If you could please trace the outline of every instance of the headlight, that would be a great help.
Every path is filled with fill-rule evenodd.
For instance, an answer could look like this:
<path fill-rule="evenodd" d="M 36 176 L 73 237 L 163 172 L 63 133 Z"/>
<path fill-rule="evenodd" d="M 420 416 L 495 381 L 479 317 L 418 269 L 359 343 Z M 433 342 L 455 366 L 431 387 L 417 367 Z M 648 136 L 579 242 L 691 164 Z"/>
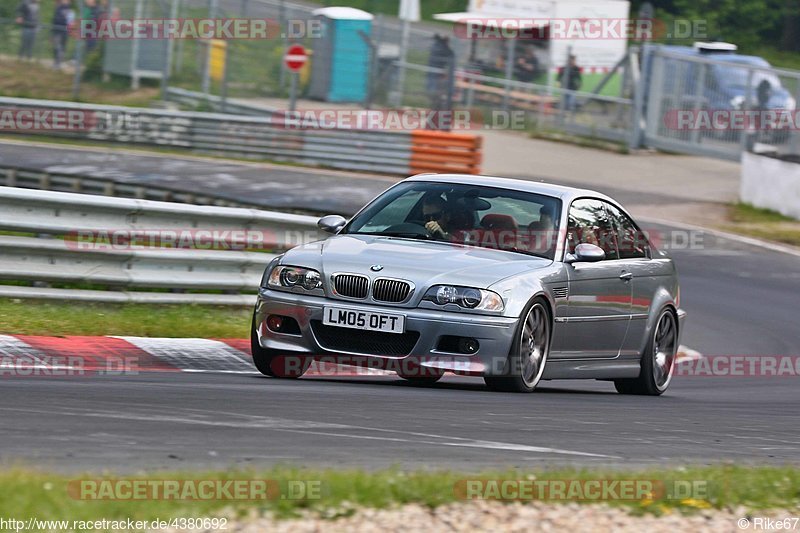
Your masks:
<path fill-rule="evenodd" d="M 497 294 L 488 290 L 466 287 L 442 285 L 438 285 L 430 288 L 424 295 L 423 300 L 430 301 L 440 305 L 455 304 L 463 308 L 468 309 L 492 311 L 501 311 L 505 308 L 502 298 Z"/>
<path fill-rule="evenodd" d="M 300 267 L 286 266 L 277 266 L 271 270 L 267 283 L 269 287 L 278 288 L 291 289 L 295 287 L 301 287 L 306 290 L 310 291 L 321 288 L 322 284 L 320 273 L 315 270 Z"/>
<path fill-rule="evenodd" d="M 745 102 L 745 97 L 740 95 L 739 95 L 732 97 L 729 103 L 730 103 L 731 107 L 738 110 L 738 109 L 742 109 Z"/>
<path fill-rule="evenodd" d="M 796 100 L 792 96 L 788 96 L 786 102 L 786 109 L 789 110 L 795 110 L 796 108 Z"/>

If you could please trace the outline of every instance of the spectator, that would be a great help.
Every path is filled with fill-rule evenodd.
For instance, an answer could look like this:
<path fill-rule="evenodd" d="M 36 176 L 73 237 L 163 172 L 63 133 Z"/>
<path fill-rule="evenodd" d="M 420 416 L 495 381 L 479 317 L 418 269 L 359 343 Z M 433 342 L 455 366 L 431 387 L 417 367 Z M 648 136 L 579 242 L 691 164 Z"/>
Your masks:
<path fill-rule="evenodd" d="M 581 70 L 577 65 L 577 60 L 575 55 L 570 55 L 567 65 L 559 70 L 558 76 L 558 80 L 562 88 L 572 91 L 578 91 L 582 85 Z M 573 110 L 575 101 L 573 92 L 564 94 L 565 104 L 565 109 L 569 110 Z"/>
<path fill-rule="evenodd" d="M 84 0 L 84 9 L 81 18 L 85 21 L 92 21 L 97 25 L 99 21 L 99 14 L 100 12 L 96 0 Z M 93 51 L 97 45 L 97 40 L 93 38 L 86 38 L 86 49 L 87 53 Z"/>
<path fill-rule="evenodd" d="M 70 0 L 58 0 L 58 4 L 55 9 L 52 21 L 52 36 L 54 55 L 54 67 L 59 70 L 63 61 L 68 39 L 68 30 L 70 11 Z"/>
<path fill-rule="evenodd" d="M 525 48 L 524 52 L 517 60 L 515 67 L 515 76 L 520 81 L 528 83 L 532 83 L 539 70 L 539 63 L 533 47 L 530 46 Z"/>
<path fill-rule="evenodd" d="M 98 23 L 104 19 L 109 18 L 109 4 L 108 0 L 100 0 L 99 5 L 97 9 L 97 17 Z"/>
<path fill-rule="evenodd" d="M 428 72 L 426 80 L 426 88 L 431 100 L 433 109 L 444 109 L 442 101 L 446 96 L 446 82 L 449 76 L 450 69 L 451 65 L 454 60 L 454 53 L 449 45 L 449 38 L 435 33 L 433 44 L 431 48 L 428 62 L 428 66 L 439 71 L 433 72 Z"/>
<path fill-rule="evenodd" d="M 18 7 L 17 12 L 16 23 L 22 26 L 22 39 L 19 54 L 19 59 L 33 59 L 34 46 L 39 24 L 39 20 L 40 8 L 38 0 L 22 0 Z"/>

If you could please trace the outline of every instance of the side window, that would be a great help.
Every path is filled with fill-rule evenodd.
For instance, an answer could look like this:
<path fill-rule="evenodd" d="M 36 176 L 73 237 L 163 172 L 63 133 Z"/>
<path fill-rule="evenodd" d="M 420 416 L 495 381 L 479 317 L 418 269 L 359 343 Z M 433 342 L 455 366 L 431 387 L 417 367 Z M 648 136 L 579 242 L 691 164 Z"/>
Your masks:
<path fill-rule="evenodd" d="M 638 229 L 630 218 L 618 208 L 610 204 L 605 204 L 616 233 L 620 258 L 625 259 L 649 257 L 649 243 L 646 236 L 642 231 Z"/>
<path fill-rule="evenodd" d="M 570 208 L 568 216 L 567 243 L 567 249 L 569 253 L 574 253 L 577 244 L 586 243 L 597 245 L 604 250 L 607 259 L 618 259 L 618 255 L 614 232 L 610 224 L 602 202 L 598 200 L 586 199 L 580 199 L 573 202 Z"/>

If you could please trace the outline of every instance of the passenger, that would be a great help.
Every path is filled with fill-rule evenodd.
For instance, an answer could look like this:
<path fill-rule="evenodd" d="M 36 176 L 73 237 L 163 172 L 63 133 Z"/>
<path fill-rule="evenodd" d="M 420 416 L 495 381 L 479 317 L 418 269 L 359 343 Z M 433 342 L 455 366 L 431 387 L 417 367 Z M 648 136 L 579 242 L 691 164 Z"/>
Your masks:
<path fill-rule="evenodd" d="M 555 245 L 557 238 L 555 230 L 556 228 L 552 206 L 544 205 L 540 208 L 539 219 L 530 223 L 527 228 L 530 233 L 530 251 L 546 252 L 552 249 Z"/>

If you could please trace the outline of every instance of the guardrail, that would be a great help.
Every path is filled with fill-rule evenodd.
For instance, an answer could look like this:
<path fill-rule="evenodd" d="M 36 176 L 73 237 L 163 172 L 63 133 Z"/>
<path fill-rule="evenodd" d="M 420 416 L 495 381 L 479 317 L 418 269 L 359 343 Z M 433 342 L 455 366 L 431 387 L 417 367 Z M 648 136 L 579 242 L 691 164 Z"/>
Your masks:
<path fill-rule="evenodd" d="M 377 172 L 406 176 L 413 173 L 411 163 L 415 138 L 419 132 L 308 127 L 293 120 L 286 120 L 285 115 L 274 113 L 267 117 L 261 117 L 199 112 L 188 112 L 15 98 L 0 98 L 1 110 L 26 110 L 45 113 L 56 110 L 73 113 L 74 123 L 60 126 L 18 129 L 9 133 L 36 134 L 130 144 L 137 144 L 190 150 L 216 155 L 290 162 L 344 169 Z M 479 160 L 474 157 L 469 165 L 452 164 L 452 171 L 477 172 Z M 452 138 L 455 149 L 463 142 L 464 135 L 441 134 L 441 144 Z M 419 166 L 426 162 L 418 160 L 414 171 L 435 171 L 436 167 Z"/>
<path fill-rule="evenodd" d="M 239 101 L 210 94 L 173 87 L 168 87 L 166 93 L 167 100 L 174 102 L 193 109 L 205 107 L 219 113 L 229 113 L 246 116 L 269 117 L 274 115 L 283 116 L 283 111 L 279 109 L 261 105 L 254 105 Z"/>
<path fill-rule="evenodd" d="M 265 266 L 278 253 L 295 245 L 318 238 L 315 217 L 238 208 L 203 206 L 0 187 L 0 230 L 24 234 L 0 236 L 0 279 L 18 282 L 34 282 L 35 286 L 0 285 L 0 296 L 110 301 L 169 303 L 251 304 Z M 127 290 L 145 288 L 172 292 L 131 292 Z M 69 287 L 53 288 L 41 284 L 61 284 Z M 196 291 L 200 293 L 180 293 L 174 291 Z M 183 248 L 191 243 L 195 248 Z"/>

